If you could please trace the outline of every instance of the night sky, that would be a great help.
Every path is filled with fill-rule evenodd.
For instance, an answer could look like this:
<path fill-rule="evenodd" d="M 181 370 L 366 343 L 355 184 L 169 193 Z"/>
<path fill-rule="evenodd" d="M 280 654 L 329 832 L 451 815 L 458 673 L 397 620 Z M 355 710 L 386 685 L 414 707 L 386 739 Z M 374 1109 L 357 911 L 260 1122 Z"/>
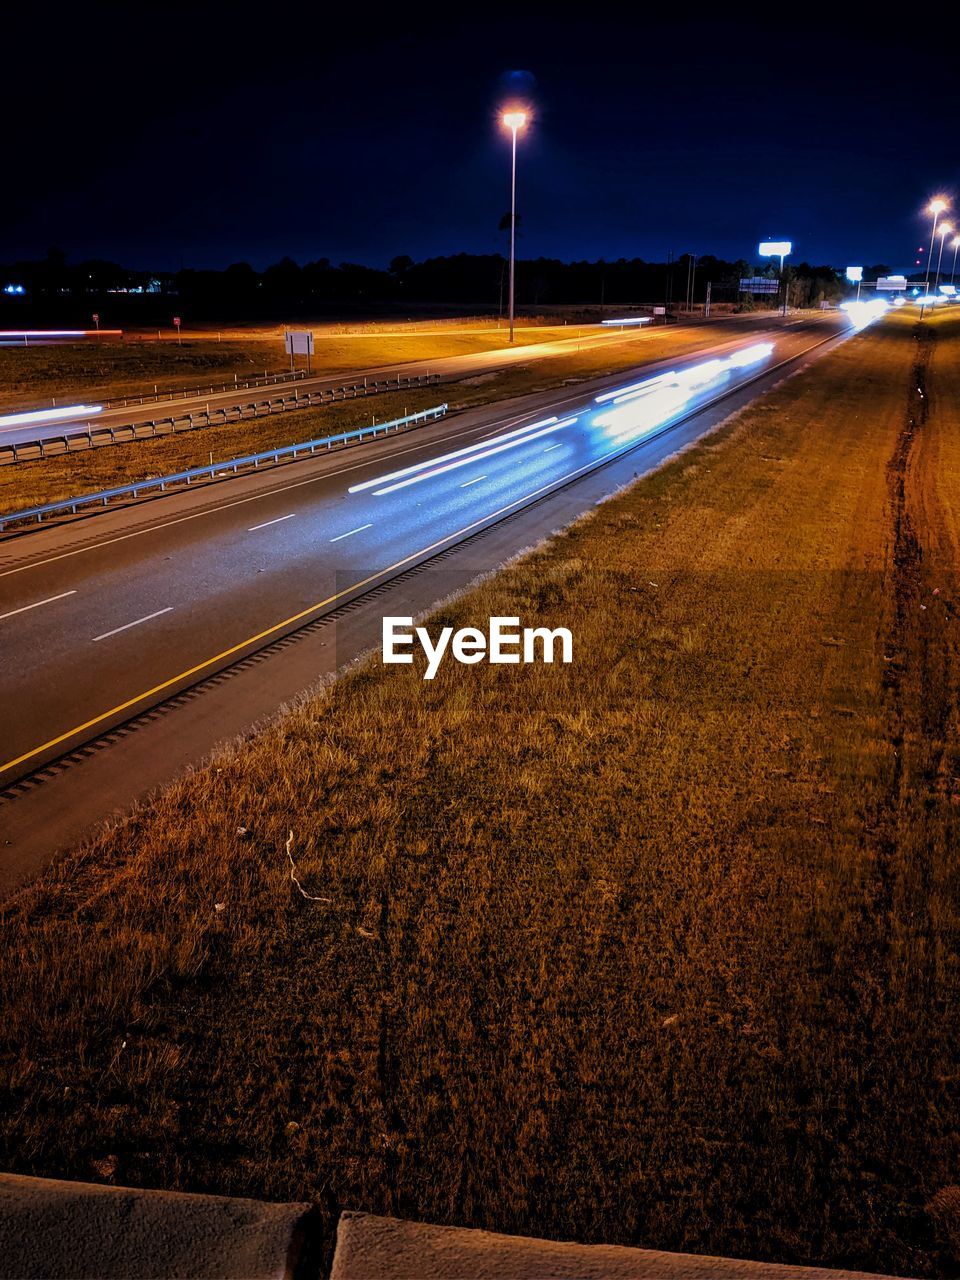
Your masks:
<path fill-rule="evenodd" d="M 260 268 L 282 256 L 386 265 L 392 257 L 503 250 L 499 219 L 509 206 L 509 144 L 496 125 L 496 108 L 511 83 L 524 87 L 537 115 L 519 158 L 520 257 L 663 259 L 668 250 L 753 258 L 759 238 L 793 238 L 798 261 L 911 266 L 924 236 L 923 204 L 939 189 L 960 196 L 957 117 L 956 24 L 919 22 L 920 9 L 903 7 L 895 24 L 860 26 L 828 10 L 786 5 L 783 26 L 747 9 L 701 18 L 688 6 L 659 5 L 660 17 L 643 17 L 644 6 L 578 5 L 576 18 L 564 18 L 560 6 L 522 5 L 435 9 L 400 5 L 384 20 L 367 5 L 290 5 L 93 4 L 59 17 L 42 5 L 20 5 L 4 19 L 4 150 L 7 181 L 0 214 L 0 261 L 43 255 L 54 244 L 74 258 L 105 257 L 135 267 L 224 266 L 243 259 Z"/>

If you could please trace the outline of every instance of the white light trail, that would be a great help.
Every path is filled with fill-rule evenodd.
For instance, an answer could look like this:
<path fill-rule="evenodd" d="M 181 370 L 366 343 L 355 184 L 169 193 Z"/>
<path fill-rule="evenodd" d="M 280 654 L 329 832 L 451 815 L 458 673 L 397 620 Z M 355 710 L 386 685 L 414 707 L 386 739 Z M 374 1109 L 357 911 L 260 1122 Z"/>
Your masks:
<path fill-rule="evenodd" d="M 773 350 L 773 343 L 759 343 L 740 349 L 725 359 L 714 358 L 681 370 L 668 373 L 616 392 L 605 393 L 598 401 L 612 401 L 592 418 L 593 425 L 604 429 L 617 441 L 645 436 L 652 433 L 683 408 L 701 388 L 726 378 L 734 371 L 760 363 L 769 357 Z"/>
<path fill-rule="evenodd" d="M 508 440 L 518 436 L 524 436 L 536 429 L 557 423 L 558 418 L 554 415 L 548 418 L 502 434 L 491 436 L 477 443 L 435 458 L 429 459 L 411 466 L 352 486 L 348 489 L 349 493 L 360 492 L 394 480 L 399 479 L 425 469 L 432 468 L 438 463 L 465 456 L 476 455 L 492 443 Z"/>
<path fill-rule="evenodd" d="M 382 488 L 374 490 L 374 496 L 382 496 L 407 487 L 426 479 L 430 479 L 478 460 L 484 459 L 551 434 L 572 424 L 578 419 L 574 416 L 534 432 L 528 432 L 518 439 L 512 439 L 464 458 L 449 462 L 444 465 L 435 465 L 429 470 L 423 471 Z"/>
<path fill-rule="evenodd" d="M 658 375 L 638 383 L 604 393 L 594 398 L 596 403 L 601 404 L 611 400 L 618 401 L 637 394 L 642 394 L 649 389 L 665 381 L 675 379 L 677 375 L 675 371 Z"/>
<path fill-rule="evenodd" d="M 52 423 L 84 417 L 101 412 L 104 406 L 84 404 L 59 408 L 10 414 L 0 416 L 0 427 L 13 427 L 43 423 Z"/>

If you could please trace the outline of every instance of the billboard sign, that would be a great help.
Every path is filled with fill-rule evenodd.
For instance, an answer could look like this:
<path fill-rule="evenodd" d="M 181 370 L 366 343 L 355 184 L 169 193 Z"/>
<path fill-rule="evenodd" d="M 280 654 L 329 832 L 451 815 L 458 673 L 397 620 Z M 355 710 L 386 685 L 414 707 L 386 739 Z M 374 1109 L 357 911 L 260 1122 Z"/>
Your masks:
<path fill-rule="evenodd" d="M 777 294 L 780 290 L 780 282 L 776 279 L 760 276 L 748 278 L 742 278 L 739 283 L 740 292 L 768 294 Z"/>
<path fill-rule="evenodd" d="M 907 281 L 905 275 L 891 275 L 884 277 L 879 277 L 876 282 L 876 286 L 877 290 L 906 290 L 907 286 Z"/>
<path fill-rule="evenodd" d="M 863 281 L 863 272 L 864 268 L 861 266 L 846 266 L 846 278 L 849 283 L 858 283 Z"/>
<path fill-rule="evenodd" d="M 310 331 L 285 331 L 285 349 L 287 354 L 293 356 L 298 354 L 310 356 L 314 355 L 314 333 Z"/>
<path fill-rule="evenodd" d="M 759 245 L 759 254 L 762 256 L 773 256 L 784 257 L 792 254 L 792 242 L 786 241 L 771 242 L 761 242 Z"/>

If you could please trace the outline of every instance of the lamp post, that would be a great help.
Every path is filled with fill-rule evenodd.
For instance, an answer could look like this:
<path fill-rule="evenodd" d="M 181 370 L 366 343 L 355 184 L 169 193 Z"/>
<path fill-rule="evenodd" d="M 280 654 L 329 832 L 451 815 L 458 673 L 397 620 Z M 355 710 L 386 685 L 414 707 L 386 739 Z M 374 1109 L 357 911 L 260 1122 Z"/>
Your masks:
<path fill-rule="evenodd" d="M 954 229 L 950 223 L 945 222 L 940 225 L 939 231 L 940 237 L 940 244 L 934 286 L 935 290 L 939 288 L 939 278 L 944 245 L 947 235 Z"/>
<path fill-rule="evenodd" d="M 924 297 L 929 296 L 930 288 L 930 264 L 933 254 L 933 249 L 939 215 L 948 207 L 948 202 L 940 197 L 933 199 L 928 207 L 928 212 L 933 214 L 933 223 L 932 227 L 924 290 Z M 922 320 L 925 303 L 921 303 L 921 310 L 920 315 Z"/>
<path fill-rule="evenodd" d="M 512 344 L 514 340 L 515 296 L 515 238 L 516 216 L 516 169 L 517 137 L 519 130 L 525 126 L 527 119 L 527 113 L 520 110 L 513 110 L 502 113 L 502 122 L 511 132 L 511 201 L 510 234 L 509 285 L 509 340 Z"/>

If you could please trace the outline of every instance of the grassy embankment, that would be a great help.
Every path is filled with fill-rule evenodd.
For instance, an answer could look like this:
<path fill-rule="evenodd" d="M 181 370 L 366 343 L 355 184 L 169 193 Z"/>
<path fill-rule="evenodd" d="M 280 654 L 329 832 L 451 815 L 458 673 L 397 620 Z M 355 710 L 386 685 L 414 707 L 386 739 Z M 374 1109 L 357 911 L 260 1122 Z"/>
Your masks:
<path fill-rule="evenodd" d="M 741 414 L 719 433 L 437 616 L 455 626 L 503 614 L 574 630 L 572 667 L 445 667 L 430 685 L 414 669 L 371 666 L 353 674 L 60 865 L 4 909 L 3 1168 L 129 1184 L 320 1200 L 333 1226 L 339 1205 L 515 1232 L 934 1275 L 957 1264 L 928 1202 L 958 1171 L 958 812 L 956 571 L 960 526 L 957 323 L 935 317 L 922 344 L 899 316 L 852 341 Z M 292 852 L 309 901 L 291 883 L 284 842 L 293 830 Z"/>
<path fill-rule="evenodd" d="M 222 460 L 368 425 L 374 419 L 385 421 L 447 400 L 454 411 L 561 384 L 565 380 L 584 379 L 674 354 L 679 355 L 716 342 L 721 335 L 714 329 L 687 328 L 637 335 L 592 350 L 585 342 L 583 350 L 471 376 L 464 381 L 335 404 L 315 409 L 201 429 L 197 431 L 0 467 L 0 511 L 11 511 L 205 464 L 211 459 Z"/>
<path fill-rule="evenodd" d="M 287 370 L 290 361 L 284 351 L 283 328 L 254 332 L 228 331 L 221 342 L 215 336 L 191 337 L 182 342 L 126 338 L 122 342 L 84 343 L 44 346 L 0 348 L 0 404 L 4 409 L 49 407 L 54 396 L 60 405 L 86 396 L 98 402 L 153 390 L 180 390 L 208 383 L 216 384 Z M 313 366 L 315 373 L 331 376 L 380 365 L 469 354 L 509 346 L 507 329 L 469 319 L 460 326 L 397 325 L 383 333 L 380 326 L 363 326 L 346 333 L 338 326 L 315 326 L 316 350 Z M 516 344 L 521 346 L 570 338 L 579 332 L 577 326 L 524 325 L 516 331 Z M 585 343 L 598 329 L 589 327 L 583 329 Z"/>

